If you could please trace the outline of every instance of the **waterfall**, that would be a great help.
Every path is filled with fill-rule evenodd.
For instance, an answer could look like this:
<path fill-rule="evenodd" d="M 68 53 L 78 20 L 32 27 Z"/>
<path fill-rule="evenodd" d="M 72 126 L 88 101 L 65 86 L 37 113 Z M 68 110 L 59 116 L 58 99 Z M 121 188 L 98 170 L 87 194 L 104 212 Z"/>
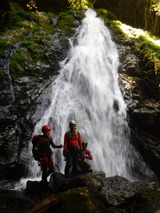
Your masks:
<path fill-rule="evenodd" d="M 101 19 L 96 16 L 96 12 L 90 9 L 85 12 L 86 17 L 82 20 L 82 24 L 77 30 L 74 37 L 70 39 L 71 48 L 66 59 L 61 64 L 60 73 L 54 81 L 52 85 L 52 92 L 50 95 L 51 103 L 45 112 L 41 120 L 37 123 L 33 134 L 40 134 L 42 126 L 47 124 L 52 127 L 51 135 L 55 144 L 63 144 L 64 133 L 69 129 L 68 124 L 70 120 L 75 120 L 77 123 L 77 130 L 81 132 L 82 139 L 88 141 L 88 148 L 91 152 L 94 160 L 90 161 L 93 170 L 103 170 L 106 174 L 108 176 L 120 175 L 129 179 L 136 179 L 133 172 L 135 164 L 139 166 L 142 173 L 146 174 L 148 171 L 145 164 L 129 142 L 130 138 L 130 133 L 127 122 L 126 106 L 121 93 L 118 81 L 118 67 L 119 65 L 118 54 L 115 43 L 113 42 L 109 31 L 106 27 Z M 61 172 L 64 173 L 65 162 L 62 153 L 62 149 L 54 149 L 53 154 L 54 163 L 58 166 Z M 30 167 L 30 176 L 35 177 L 40 176 L 40 169 L 37 165 L 36 161 L 32 160 Z"/>

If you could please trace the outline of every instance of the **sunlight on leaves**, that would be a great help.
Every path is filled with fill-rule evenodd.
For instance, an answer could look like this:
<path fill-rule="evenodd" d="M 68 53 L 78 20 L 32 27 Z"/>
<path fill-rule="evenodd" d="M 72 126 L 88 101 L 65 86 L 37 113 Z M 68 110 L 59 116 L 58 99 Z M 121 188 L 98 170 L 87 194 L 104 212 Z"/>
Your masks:
<path fill-rule="evenodd" d="M 37 10 L 36 1 L 37 0 L 30 0 L 26 5 L 26 7 L 30 10 L 32 10 L 36 11 Z"/>
<path fill-rule="evenodd" d="M 157 38 L 154 36 L 150 36 L 148 32 L 141 29 L 131 27 L 131 26 L 124 24 L 119 21 L 115 21 L 115 22 L 122 31 L 123 33 L 129 37 L 133 38 L 137 38 L 141 36 L 145 36 L 148 40 L 152 42 L 158 46 L 160 46 L 160 42 L 159 38 Z"/>
<path fill-rule="evenodd" d="M 68 0 L 69 3 L 72 8 L 77 9 L 85 9 L 92 8 L 95 1 L 96 0 Z"/>
<path fill-rule="evenodd" d="M 160 1 L 158 0 L 152 0 L 151 10 L 152 12 L 152 10 L 156 12 L 157 15 L 160 15 Z"/>

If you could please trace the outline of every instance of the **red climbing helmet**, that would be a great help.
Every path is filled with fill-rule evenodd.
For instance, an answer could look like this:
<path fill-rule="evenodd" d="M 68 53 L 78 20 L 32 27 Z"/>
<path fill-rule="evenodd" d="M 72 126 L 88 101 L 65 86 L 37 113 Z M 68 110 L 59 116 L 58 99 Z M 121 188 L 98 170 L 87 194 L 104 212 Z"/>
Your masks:
<path fill-rule="evenodd" d="M 50 131 L 51 129 L 51 127 L 47 125 L 44 125 L 42 128 L 42 132 L 44 132 L 46 130 Z"/>

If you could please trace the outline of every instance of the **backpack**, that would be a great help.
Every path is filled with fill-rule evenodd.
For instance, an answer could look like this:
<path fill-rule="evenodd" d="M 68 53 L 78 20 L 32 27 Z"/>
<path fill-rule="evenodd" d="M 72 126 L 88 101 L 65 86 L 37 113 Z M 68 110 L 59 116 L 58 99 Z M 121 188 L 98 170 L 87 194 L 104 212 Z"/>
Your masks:
<path fill-rule="evenodd" d="M 68 140 L 69 142 L 72 136 L 71 132 L 69 130 L 68 132 L 69 136 Z M 76 135 L 75 135 L 78 140 L 78 132 L 76 130 Z"/>
<path fill-rule="evenodd" d="M 32 139 L 32 153 L 35 160 L 39 161 L 40 159 L 40 154 L 39 150 L 35 149 L 37 147 L 39 140 L 38 139 L 43 135 L 34 135 Z"/>

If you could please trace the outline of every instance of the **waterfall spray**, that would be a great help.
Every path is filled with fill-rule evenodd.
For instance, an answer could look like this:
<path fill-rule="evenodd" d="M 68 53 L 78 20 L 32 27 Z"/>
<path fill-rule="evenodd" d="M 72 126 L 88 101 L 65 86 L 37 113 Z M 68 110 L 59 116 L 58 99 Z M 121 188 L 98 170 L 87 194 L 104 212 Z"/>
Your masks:
<path fill-rule="evenodd" d="M 135 179 L 132 173 L 135 162 L 141 161 L 141 159 L 129 142 L 129 136 L 130 134 L 127 122 L 126 106 L 121 93 L 118 82 L 118 67 L 119 63 L 118 58 L 118 53 L 109 31 L 106 27 L 101 19 L 96 16 L 96 12 L 90 9 L 85 12 L 86 17 L 83 20 L 81 25 L 77 30 L 74 37 L 70 39 L 71 47 L 68 57 L 64 60 L 60 73 L 54 81 L 52 86 L 51 103 L 41 120 L 37 123 L 33 134 L 39 134 L 42 126 L 47 124 L 51 126 L 53 130 L 51 132 L 54 143 L 58 144 L 63 143 L 64 134 L 68 129 L 68 124 L 70 120 L 75 120 L 77 124 L 77 128 L 81 133 L 82 139 L 88 141 L 88 147 L 91 151 L 93 156 L 92 165 L 91 165 L 94 170 L 103 170 L 107 176 L 119 175 L 131 179 Z M 61 172 L 64 173 L 65 162 L 62 155 L 62 150 L 54 150 L 54 161 L 59 167 Z M 30 167 L 30 175 L 33 177 L 37 177 L 40 173 L 40 169 L 35 161 L 32 161 Z M 145 168 L 144 163 L 141 162 L 141 166 Z"/>

